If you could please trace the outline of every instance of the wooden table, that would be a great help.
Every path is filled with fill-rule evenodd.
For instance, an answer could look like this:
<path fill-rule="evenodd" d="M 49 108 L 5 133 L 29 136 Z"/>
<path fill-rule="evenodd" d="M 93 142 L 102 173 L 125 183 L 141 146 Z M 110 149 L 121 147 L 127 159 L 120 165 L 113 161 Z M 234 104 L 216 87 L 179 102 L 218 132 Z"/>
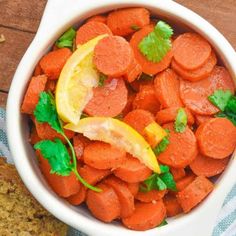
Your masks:
<path fill-rule="evenodd" d="M 0 0 L 0 34 L 4 34 L 6 40 L 4 43 L 0 43 L 0 107 L 5 107 L 8 93 L 12 78 L 15 70 L 20 60 L 26 49 L 32 40 L 38 27 L 46 2 L 46 0 Z M 236 49 L 236 29 L 235 25 L 236 19 L 236 5 L 235 0 L 206 0 L 202 1 L 196 0 L 175 0 L 178 2 L 190 8 L 208 20 L 222 32 Z"/>

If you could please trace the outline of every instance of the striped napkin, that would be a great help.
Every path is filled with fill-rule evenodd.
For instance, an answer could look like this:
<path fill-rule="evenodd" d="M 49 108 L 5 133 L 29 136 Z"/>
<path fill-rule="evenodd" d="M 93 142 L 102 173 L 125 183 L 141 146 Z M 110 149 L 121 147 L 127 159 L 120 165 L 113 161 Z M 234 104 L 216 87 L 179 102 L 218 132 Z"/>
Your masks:
<path fill-rule="evenodd" d="M 236 236 L 236 183 L 226 198 L 223 205 L 216 222 L 212 236 Z M 13 160 L 10 153 L 6 134 L 6 123 L 5 110 L 1 108 L 0 109 L 0 156 L 3 156 L 7 158 L 8 162 L 13 163 Z M 84 236 L 86 235 L 74 229 L 70 228 L 68 235 L 69 236 Z M 201 236 L 203 235 L 198 235 Z"/>

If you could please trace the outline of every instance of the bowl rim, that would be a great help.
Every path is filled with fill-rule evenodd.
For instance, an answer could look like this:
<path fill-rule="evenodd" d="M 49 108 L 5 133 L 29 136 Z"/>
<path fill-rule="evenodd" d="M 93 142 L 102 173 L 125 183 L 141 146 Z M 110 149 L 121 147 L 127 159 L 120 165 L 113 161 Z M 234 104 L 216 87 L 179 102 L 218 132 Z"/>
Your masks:
<path fill-rule="evenodd" d="M 20 113 L 20 106 L 27 82 L 31 76 L 34 67 L 39 59 L 48 49 L 60 34 L 80 19 L 84 19 L 96 13 L 107 11 L 116 8 L 121 8 L 131 6 L 142 6 L 152 10 L 158 11 L 164 14 L 168 17 L 176 18 L 186 24 L 209 40 L 219 54 L 235 80 L 236 70 L 236 65 L 234 62 L 236 55 L 235 51 L 222 34 L 217 31 L 213 26 L 201 17 L 187 8 L 169 0 L 157 0 L 153 1 L 139 0 L 126 1 L 122 0 L 100 0 L 99 2 L 95 0 L 80 5 L 73 8 L 69 7 L 67 12 L 56 24 L 55 19 L 46 27 L 45 26 L 48 19 L 52 19 L 52 8 L 49 4 L 55 3 L 55 0 L 48 3 L 37 34 L 20 63 L 14 76 L 9 93 L 7 104 L 7 131 L 10 149 L 17 169 L 24 183 L 37 200 L 54 215 L 66 223 L 91 235 L 97 235 L 97 232 L 103 232 L 104 235 L 118 235 L 122 234 L 127 235 L 153 235 L 157 233 L 161 236 L 179 230 L 185 225 L 190 224 L 200 216 L 204 219 L 204 214 L 209 207 L 214 207 L 214 211 L 218 211 L 220 207 L 215 205 L 219 200 L 224 198 L 227 192 L 233 185 L 236 174 L 234 171 L 236 164 L 235 158 L 232 158 L 231 162 L 224 174 L 220 177 L 219 184 L 220 188 L 216 188 L 212 194 L 201 204 L 201 207 L 197 208 L 186 216 L 179 218 L 176 222 L 175 220 L 169 225 L 156 229 L 140 232 L 115 227 L 114 225 L 106 225 L 95 219 L 87 218 L 83 213 L 79 214 L 74 207 L 66 203 L 46 187 L 41 175 L 37 169 L 36 163 L 27 158 L 27 142 L 23 138 L 25 128 L 22 124 L 22 116 Z M 59 0 L 64 3 L 58 7 L 63 10 L 65 6 L 65 1 Z M 51 32 L 45 36 L 49 29 Z M 90 226 L 93 222 L 93 227 Z"/>

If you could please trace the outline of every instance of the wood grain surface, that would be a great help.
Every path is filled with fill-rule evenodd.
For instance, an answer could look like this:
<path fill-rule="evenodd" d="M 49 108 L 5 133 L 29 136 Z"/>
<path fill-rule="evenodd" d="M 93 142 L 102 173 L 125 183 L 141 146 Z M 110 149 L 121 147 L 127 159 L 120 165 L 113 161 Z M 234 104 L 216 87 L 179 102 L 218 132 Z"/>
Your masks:
<path fill-rule="evenodd" d="M 15 70 L 20 60 L 28 46 L 32 40 L 37 29 L 47 0 L 0 0 L 0 34 L 4 34 L 6 40 L 4 43 L 0 43 L 0 107 L 5 107 L 7 97 L 7 93 L 9 90 L 12 78 Z M 206 0 L 202 1 L 196 0 L 176 0 L 176 1 L 194 11 L 205 18 L 223 33 L 236 50 L 236 29 L 235 25 L 236 19 L 236 0 Z"/>

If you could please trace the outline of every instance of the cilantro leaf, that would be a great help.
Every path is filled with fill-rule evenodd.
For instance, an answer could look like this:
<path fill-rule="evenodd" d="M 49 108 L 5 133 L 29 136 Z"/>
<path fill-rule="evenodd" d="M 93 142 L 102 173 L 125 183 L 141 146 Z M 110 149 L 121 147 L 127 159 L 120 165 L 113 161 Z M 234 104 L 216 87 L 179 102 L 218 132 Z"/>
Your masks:
<path fill-rule="evenodd" d="M 220 109 L 222 111 L 224 111 L 226 106 L 228 102 L 232 96 L 232 95 L 231 91 L 227 90 L 227 91 L 220 90 L 216 90 L 213 94 L 208 97 L 209 101 L 214 105 Z"/>
<path fill-rule="evenodd" d="M 170 170 L 168 166 L 164 165 L 160 165 L 160 169 L 162 174 L 165 173 L 169 172 L 169 170 Z"/>
<path fill-rule="evenodd" d="M 71 28 L 67 31 L 56 41 L 56 45 L 58 48 L 62 48 L 66 47 L 71 48 L 73 47 L 73 41 L 76 35 L 76 32 L 74 28 L 73 27 Z"/>
<path fill-rule="evenodd" d="M 132 30 L 137 31 L 141 29 L 141 27 L 137 25 L 132 25 L 131 28 Z"/>
<path fill-rule="evenodd" d="M 50 140 L 44 140 L 39 142 L 34 145 L 34 148 L 40 150 L 44 158 L 47 159 L 51 167 L 51 173 L 53 174 L 57 174 L 63 176 L 69 176 L 73 168 L 73 165 L 70 160 L 70 156 L 66 147 L 62 142 L 61 140 L 56 138 L 54 142 Z"/>
<path fill-rule="evenodd" d="M 157 188 L 156 189 L 160 191 L 167 189 L 167 186 L 161 178 L 157 176 L 156 179 L 156 184 Z"/>
<path fill-rule="evenodd" d="M 107 80 L 108 77 L 102 73 L 100 73 L 100 75 L 98 85 L 100 87 L 104 86 L 105 80 Z"/>
<path fill-rule="evenodd" d="M 51 127 L 59 133 L 63 133 L 63 129 L 57 113 L 56 108 L 55 102 L 53 97 L 52 94 L 45 92 L 41 92 L 39 100 L 34 111 L 34 113 L 35 117 L 38 122 L 44 122 L 48 123 Z"/>
<path fill-rule="evenodd" d="M 168 190 L 169 189 L 173 191 L 177 191 L 176 184 L 174 180 L 173 175 L 169 172 L 165 173 L 164 173 L 160 175 L 161 180 L 164 182 Z"/>
<path fill-rule="evenodd" d="M 229 100 L 225 108 L 224 112 L 227 118 L 236 126 L 236 96 L 232 96 Z"/>
<path fill-rule="evenodd" d="M 153 31 L 143 38 L 139 44 L 139 49 L 142 54 L 150 61 L 155 62 L 153 63 L 159 62 L 164 58 L 166 54 L 170 51 L 171 47 L 171 41 L 170 39 L 173 34 L 173 30 L 169 25 L 162 21 L 159 21 L 156 25 Z"/>
<path fill-rule="evenodd" d="M 154 148 L 153 149 L 153 150 L 155 154 L 155 155 L 159 155 L 160 153 L 164 152 L 167 147 L 168 146 L 170 142 L 169 139 L 169 135 L 170 131 L 166 129 L 166 131 L 168 134 L 168 135 L 164 137 L 160 143 Z"/>
<path fill-rule="evenodd" d="M 179 108 L 177 114 L 174 125 L 175 131 L 180 133 L 184 132 L 185 129 L 187 125 L 187 115 L 184 109 L 185 108 Z"/>
<path fill-rule="evenodd" d="M 159 227 L 169 224 L 168 223 L 166 220 L 163 220 L 160 225 L 156 226 Z"/>

